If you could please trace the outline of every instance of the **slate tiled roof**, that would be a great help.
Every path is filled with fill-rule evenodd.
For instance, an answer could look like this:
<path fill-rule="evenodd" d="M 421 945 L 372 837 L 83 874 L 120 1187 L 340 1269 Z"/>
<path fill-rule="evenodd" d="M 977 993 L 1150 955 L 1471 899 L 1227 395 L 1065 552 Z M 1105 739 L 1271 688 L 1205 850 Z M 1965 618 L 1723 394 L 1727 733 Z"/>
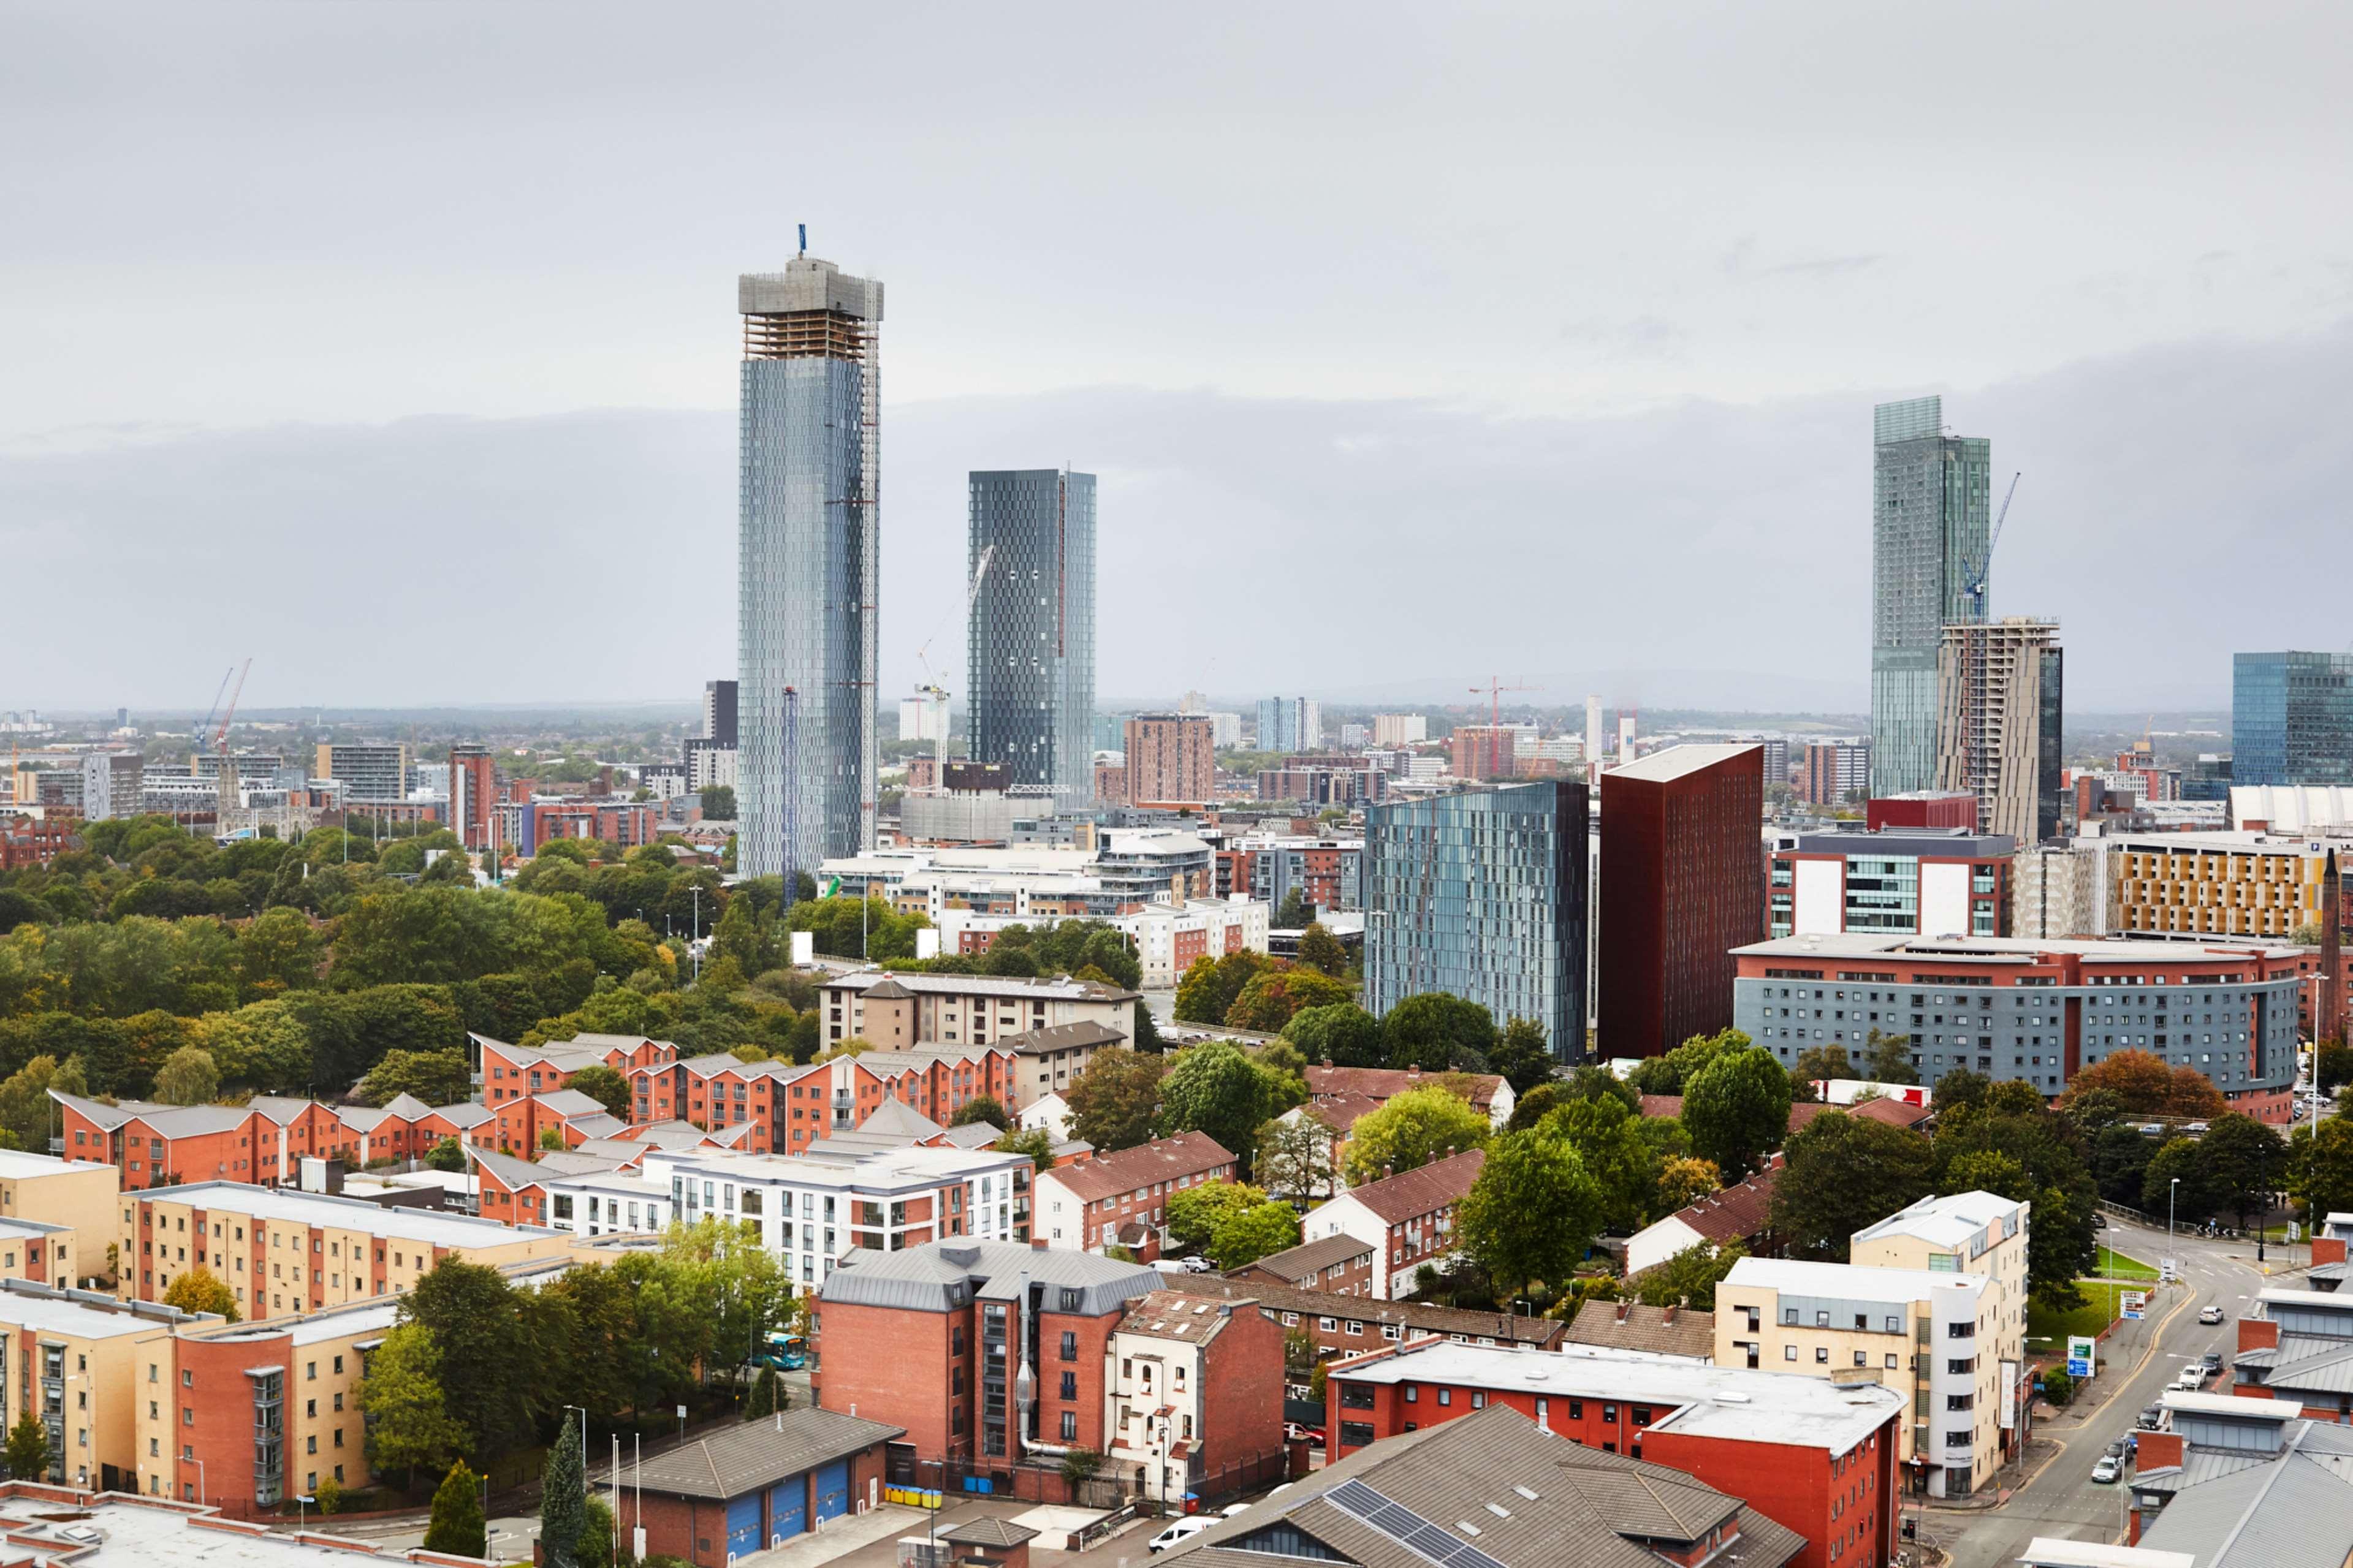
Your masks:
<path fill-rule="evenodd" d="M 1553 1319 L 1514 1317 L 1407 1300 L 1388 1300 L 1251 1281 L 1229 1280 L 1214 1274 L 1169 1274 L 1163 1288 L 1189 1294 L 1255 1300 L 1268 1311 L 1294 1313 L 1303 1319 L 1333 1318 L 1336 1321 L 1364 1323 L 1366 1345 L 1378 1346 L 1383 1341 L 1382 1328 L 1395 1324 L 1402 1334 L 1431 1334 L 1474 1342 L 1484 1339 L 1502 1345 L 1526 1344 L 1550 1349 L 1563 1342 L 1565 1325 Z"/>
<path fill-rule="evenodd" d="M 676 1497 L 719 1500 L 741 1497 L 834 1460 L 904 1436 L 906 1428 L 819 1408 L 801 1408 L 729 1428 L 643 1461 L 641 1481 L 645 1489 Z M 641 1475 L 634 1463 L 624 1470 L 624 1485 L 638 1485 Z"/>
<path fill-rule="evenodd" d="M 1082 1202 L 1094 1202 L 1156 1184 L 1183 1179 L 1234 1163 L 1234 1155 L 1204 1132 L 1177 1134 L 1040 1174 L 1040 1181 L 1050 1177 Z"/>
<path fill-rule="evenodd" d="M 1754 1238 L 1766 1233 L 1773 1189 L 1782 1163 L 1778 1154 L 1763 1170 L 1736 1184 L 1704 1197 L 1670 1216 L 1684 1224 L 1704 1238 L 1715 1243 Z"/>
<path fill-rule="evenodd" d="M 1344 1232 L 1259 1258 L 1248 1268 L 1267 1272 L 1293 1284 L 1311 1284 L 1327 1268 L 1377 1251 L 1377 1247 Z"/>
<path fill-rule="evenodd" d="M 1377 1216 L 1391 1224 L 1436 1212 L 1467 1194 L 1483 1166 L 1484 1150 L 1472 1150 L 1352 1189 L 1345 1195 L 1362 1204 Z"/>
<path fill-rule="evenodd" d="M 1320 1100 L 1331 1095 L 1354 1094 L 1382 1101 L 1411 1089 L 1431 1087 L 1464 1088 L 1473 1107 L 1486 1112 L 1504 1083 L 1501 1076 L 1489 1074 L 1427 1074 L 1412 1070 L 1309 1065 L 1304 1074 L 1311 1097 Z"/>
<path fill-rule="evenodd" d="M 1631 1350 L 1703 1360 L 1712 1357 L 1714 1342 L 1714 1313 L 1689 1310 L 1654 1307 L 1639 1302 L 1613 1302 L 1599 1300 L 1588 1301 L 1568 1326 L 1567 1342 Z"/>

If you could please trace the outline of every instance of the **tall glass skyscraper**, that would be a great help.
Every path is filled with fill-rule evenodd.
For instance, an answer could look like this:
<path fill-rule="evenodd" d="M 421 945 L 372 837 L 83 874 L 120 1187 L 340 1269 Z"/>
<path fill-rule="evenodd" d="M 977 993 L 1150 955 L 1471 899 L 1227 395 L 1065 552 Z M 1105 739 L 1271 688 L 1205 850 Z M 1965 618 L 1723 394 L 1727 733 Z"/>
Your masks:
<path fill-rule="evenodd" d="M 1945 626 L 1984 622 L 1989 526 L 1990 442 L 1943 435 L 1940 398 L 1933 396 L 1874 405 L 1874 456 L 1871 794 L 1879 796 L 1933 788 L 1938 754 L 1937 658 Z"/>
<path fill-rule="evenodd" d="M 879 439 L 879 329 L 883 287 L 802 255 L 779 273 L 745 275 L 738 280 L 744 343 L 741 377 L 739 539 L 738 868 L 752 876 L 812 870 L 826 857 L 851 854 L 874 842 L 877 760 L 876 717 Z"/>
<path fill-rule="evenodd" d="M 1377 1016 L 1414 994 L 1444 992 L 1487 1006 L 1499 1027 L 1513 1016 L 1541 1023 L 1556 1061 L 1577 1062 L 1585 1054 L 1589 790 L 1579 778 L 1367 806 L 1362 870 L 1366 926 L 1365 1005 Z"/>
<path fill-rule="evenodd" d="M 1016 794 L 1049 795 L 1073 805 L 1092 799 L 1095 658 L 1096 479 L 1093 475 L 1049 469 L 970 472 L 968 579 L 987 553 L 989 566 L 977 582 L 969 619 L 966 662 L 971 756 L 978 762 L 1004 764 Z"/>
<path fill-rule="evenodd" d="M 2353 784 L 2353 653 L 2284 651 L 2235 654 L 2231 779 L 2232 784 Z"/>

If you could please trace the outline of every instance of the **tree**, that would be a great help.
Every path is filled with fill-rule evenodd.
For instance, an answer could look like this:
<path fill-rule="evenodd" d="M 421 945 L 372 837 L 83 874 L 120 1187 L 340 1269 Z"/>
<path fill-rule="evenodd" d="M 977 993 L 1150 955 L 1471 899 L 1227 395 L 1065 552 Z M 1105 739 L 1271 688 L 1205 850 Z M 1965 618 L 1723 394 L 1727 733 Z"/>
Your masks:
<path fill-rule="evenodd" d="M 163 1304 L 191 1313 L 212 1313 L 233 1323 L 241 1320 L 230 1287 L 199 1265 L 172 1279 L 162 1298 Z"/>
<path fill-rule="evenodd" d="M 1216 1226 L 1208 1248 L 1209 1256 L 1221 1270 L 1241 1268 L 1261 1258 L 1298 1246 L 1301 1238 L 1300 1216 L 1287 1203 L 1266 1201 L 1226 1215 Z"/>
<path fill-rule="evenodd" d="M 1501 1076 L 1511 1085 L 1515 1096 L 1524 1096 L 1552 1080 L 1556 1064 L 1543 1026 L 1535 1020 L 1517 1016 L 1508 1018 L 1493 1048 L 1488 1054 L 1490 1070 Z"/>
<path fill-rule="evenodd" d="M 2052 1366 L 2045 1369 L 2042 1374 L 2042 1386 L 2043 1398 L 2054 1407 L 2063 1407 L 2071 1403 L 2074 1390 L 2074 1380 L 2063 1366 Z"/>
<path fill-rule="evenodd" d="M 1307 1008 L 1295 1013 L 1282 1031 L 1309 1062 L 1342 1067 L 1374 1068 L 1387 1064 L 1380 1021 L 1353 1002 Z"/>
<path fill-rule="evenodd" d="M 41 1480 L 48 1475 L 50 1465 L 48 1440 L 46 1427 L 28 1404 L 16 1424 L 9 1430 L 6 1444 L 6 1458 L 11 1479 Z"/>
<path fill-rule="evenodd" d="M 1297 1013 L 1310 1008 L 1344 1004 L 1352 1000 L 1352 991 L 1345 982 L 1312 969 L 1297 967 L 1281 970 L 1267 970 L 1252 976 L 1242 988 L 1223 1021 L 1229 1027 L 1261 1032 L 1279 1032 Z"/>
<path fill-rule="evenodd" d="M 435 1468 L 447 1461 L 464 1436 L 447 1414 L 440 1379 L 440 1359 L 430 1331 L 415 1322 L 392 1327 L 369 1362 L 357 1394 L 358 1406 L 368 1418 L 369 1461 L 379 1470 L 402 1469 L 412 1480 L 417 1468 Z"/>
<path fill-rule="evenodd" d="M 1230 1041 L 1212 1040 L 1179 1051 L 1161 1084 L 1161 1107 L 1155 1124 L 1161 1135 L 1198 1130 L 1244 1161 L 1255 1146 L 1257 1130 L 1275 1112 L 1282 1088 L 1276 1075 L 1262 1069 Z"/>
<path fill-rule="evenodd" d="M 1445 993 L 1424 993 L 1401 999 L 1382 1019 L 1383 1040 L 1388 1067 L 1430 1071 L 1487 1071 L 1488 1056 L 1499 1040 L 1492 1014 L 1484 1006 Z"/>
<path fill-rule="evenodd" d="M 754 1421 L 772 1415 L 777 1409 L 778 1383 L 775 1367 L 764 1366 L 755 1379 L 744 1410 L 744 1418 L 747 1421 Z"/>
<path fill-rule="evenodd" d="M 496 1269 L 451 1258 L 438 1263 L 398 1304 L 400 1321 L 427 1326 L 439 1354 L 446 1409 L 463 1435 L 459 1447 L 464 1456 L 491 1461 L 525 1439 L 545 1403 L 546 1381 L 528 1355 L 513 1288 Z"/>
<path fill-rule="evenodd" d="M 2320 1121 L 2316 1129 L 2310 1124 L 2299 1125 L 2291 1132 L 2286 1173 L 2287 1184 L 2305 1202 L 2306 1225 L 2316 1226 L 2327 1213 L 2353 1211 L 2353 1120 L 2341 1115 Z"/>
<path fill-rule="evenodd" d="M 1751 1046 L 1723 1052 L 1694 1074 L 1684 1086 L 1682 1119 L 1696 1153 L 1715 1163 L 1728 1180 L 1739 1180 L 1757 1169 L 1767 1152 L 1780 1144 L 1786 1135 L 1792 1093 L 1788 1075 L 1765 1048 Z"/>
<path fill-rule="evenodd" d="M 428 1150 L 424 1157 L 426 1165 L 431 1169 L 447 1173 L 463 1172 L 468 1164 L 461 1142 L 454 1136 L 443 1136 Z"/>
<path fill-rule="evenodd" d="M 587 1095 L 600 1103 L 610 1115 L 623 1121 L 632 1121 L 634 1097 L 631 1084 L 617 1070 L 607 1064 L 596 1063 L 577 1069 L 567 1079 L 565 1087 Z"/>
<path fill-rule="evenodd" d="M 1003 1132 L 1010 1126 L 1011 1120 L 1002 1104 L 991 1096 L 980 1093 L 955 1110 L 950 1126 L 963 1126 L 985 1121 Z"/>
<path fill-rule="evenodd" d="M 1222 1025 L 1243 987 L 1256 974 L 1273 966 L 1277 961 L 1246 948 L 1214 958 L 1204 956 L 1195 961 L 1179 980 L 1172 1009 L 1176 1021 L 1212 1025 Z"/>
<path fill-rule="evenodd" d="M 1159 1097 L 1159 1087 L 1168 1068 L 1168 1058 L 1113 1047 L 1097 1052 L 1063 1094 L 1074 1136 L 1092 1144 L 1099 1155 L 1134 1147 L 1148 1141 Z"/>
<path fill-rule="evenodd" d="M 453 1464 L 435 1495 L 423 1546 L 426 1551 L 481 1559 L 486 1554 L 486 1529 L 480 1493 L 480 1479 L 461 1460 Z"/>
<path fill-rule="evenodd" d="M 2143 1195 L 2146 1171 L 2158 1145 L 2131 1125 L 2115 1124 L 2101 1129 L 2093 1142 L 2088 1166 L 2103 1197 L 2116 1203 L 2137 1208 Z"/>
<path fill-rule="evenodd" d="M 1796 1100 L 1810 1100 L 1820 1098 L 1816 1085 L 1822 1080 L 1856 1079 L 1857 1071 L 1843 1045 L 1814 1046 L 1801 1052 L 1788 1070 Z"/>
<path fill-rule="evenodd" d="M 1343 1157 L 1343 1174 L 1351 1186 L 1361 1185 L 1420 1167 L 1446 1156 L 1487 1144 L 1491 1130 L 1489 1119 L 1451 1089 L 1431 1085 L 1396 1094 L 1379 1108 L 1360 1117 L 1352 1127 Z"/>
<path fill-rule="evenodd" d="M 1320 921 L 1310 921 L 1303 931 L 1298 947 L 1298 963 L 1336 979 L 1345 979 L 1349 969 L 1348 956 L 1344 946 Z"/>
<path fill-rule="evenodd" d="M 592 1492 L 586 1497 L 575 1559 L 577 1568 L 615 1568 L 617 1529 L 612 1508 L 603 1496 Z"/>
<path fill-rule="evenodd" d="M 722 784 L 708 784 L 700 792 L 702 814 L 705 819 L 716 822 L 731 822 L 735 820 L 737 809 L 733 787 Z"/>
<path fill-rule="evenodd" d="M 2197 1140 L 2175 1137 L 2160 1145 L 2146 1168 L 2140 1207 L 2152 1215 L 2162 1213 L 2172 1218 L 2202 1222 L 2221 1207 L 2226 1194 L 2211 1186 L 2199 1159 Z"/>
<path fill-rule="evenodd" d="M 1846 1263 L 1851 1236 L 1926 1195 L 1935 1188 L 1934 1150 L 1918 1132 L 1841 1110 L 1825 1110 L 1788 1137 L 1783 1151 L 1783 1166 L 1775 1180 L 1767 1224 L 1797 1257 Z"/>
<path fill-rule="evenodd" d="M 1658 1179 L 1658 1213 L 1663 1217 L 1722 1188 L 1721 1172 L 1712 1162 L 1689 1156 L 1677 1156 L 1663 1161 Z"/>
<path fill-rule="evenodd" d="M 211 1053 L 194 1046 L 185 1046 L 174 1051 L 155 1076 L 154 1098 L 166 1104 L 187 1106 L 208 1104 L 220 1095 L 220 1076 Z"/>
<path fill-rule="evenodd" d="M 322 1479 L 314 1493 L 313 1500 L 322 1516 L 331 1516 L 340 1511 L 344 1500 L 343 1486 L 330 1474 Z"/>
<path fill-rule="evenodd" d="M 55 1107 L 49 1096 L 51 1089 L 79 1094 L 86 1092 L 79 1070 L 69 1064 L 62 1068 L 55 1056 L 37 1055 L 0 1085 L 0 1128 L 15 1137 L 16 1149 L 46 1152 Z"/>
<path fill-rule="evenodd" d="M 456 1049 L 423 1051 L 390 1050 L 363 1077 L 356 1092 L 361 1102 L 379 1109 L 404 1093 L 426 1105 L 435 1107 L 461 1103 L 471 1094 L 470 1070 L 464 1051 Z"/>
<path fill-rule="evenodd" d="M 1715 1289 L 1740 1258 L 1748 1255 L 1745 1247 L 1736 1240 L 1718 1247 L 1703 1241 L 1677 1253 L 1663 1263 L 1640 1275 L 1636 1299 L 1645 1304 L 1659 1307 L 1674 1305 L 1706 1313 L 1715 1310 Z"/>
<path fill-rule="evenodd" d="M 1169 1194 L 1166 1205 L 1166 1225 L 1170 1240 L 1183 1248 L 1200 1250 L 1208 1246 L 1222 1220 L 1267 1201 L 1267 1193 L 1256 1187 L 1231 1182 L 1207 1183 Z"/>
<path fill-rule="evenodd" d="M 2211 1120 L 2227 1112 L 2228 1101 L 2206 1076 L 2191 1067 L 2169 1068 L 2161 1058 L 2144 1050 L 2135 1048 L 2116 1051 L 2072 1076 L 2063 1102 L 2072 1104 L 2094 1090 L 2111 1091 L 2126 1114 L 2138 1116 L 2170 1116 Z M 1941 1107 L 1945 1100 L 1940 1081 L 1938 1099 Z"/>
<path fill-rule="evenodd" d="M 1747 1048 L 1752 1043 L 1749 1037 L 1736 1029 L 1726 1029 L 1713 1037 L 1695 1036 L 1660 1057 L 1647 1058 L 1636 1065 L 1628 1081 L 1639 1094 L 1670 1096 L 1684 1095 L 1689 1079 L 1722 1054 Z"/>
<path fill-rule="evenodd" d="M 1272 928 L 1280 930 L 1300 930 L 1309 922 L 1308 911 L 1301 890 L 1296 885 L 1289 889 L 1274 913 L 1271 922 Z"/>
<path fill-rule="evenodd" d="M 1479 1175 L 1459 1207 L 1457 1236 L 1461 1247 L 1502 1288 L 1508 1286 L 1514 1296 L 1525 1295 L 1534 1280 L 1564 1287 L 1599 1226 L 1602 1195 L 1567 1141 L 1540 1129 L 1501 1135 L 1489 1148 Z"/>
<path fill-rule="evenodd" d="M 1043 1128 L 1017 1128 L 1008 1130 L 990 1146 L 997 1152 L 1024 1153 L 1030 1157 L 1035 1171 L 1041 1172 L 1052 1168 L 1055 1161 L 1054 1141 L 1050 1133 Z"/>
<path fill-rule="evenodd" d="M 2198 1165 L 2204 1183 L 2233 1214 L 2237 1225 L 2243 1230 L 2251 1214 L 2268 1210 L 2273 1193 L 2280 1186 L 2288 1153 L 2286 1142 L 2269 1127 L 2242 1113 L 2232 1111 L 2213 1121 L 2205 1135 L 2197 1141 Z"/>
<path fill-rule="evenodd" d="M 543 1470 L 541 1541 L 548 1568 L 576 1568 L 577 1543 L 586 1522 L 585 1458 L 580 1426 L 566 1415 Z"/>
<path fill-rule="evenodd" d="M 1254 1177 L 1271 1192 L 1307 1202 L 1331 1196 L 1336 1173 L 1334 1156 L 1335 1134 L 1310 1106 L 1294 1116 L 1283 1116 L 1270 1121 L 1261 1129 L 1251 1168 Z"/>
<path fill-rule="evenodd" d="M 2315 1064 L 2316 1086 L 2318 1091 L 2325 1094 L 2343 1084 L 2353 1083 L 2353 1045 L 2342 1040 L 2332 1039 L 2320 1042 L 2316 1049 Z"/>
<path fill-rule="evenodd" d="M 2003 1194 L 2033 1202 L 2028 1255 L 2029 1289 L 2036 1300 L 2055 1310 L 2072 1310 L 2083 1301 L 2075 1282 L 2094 1266 L 2098 1242 L 2093 1224 L 2099 1193 L 2083 1159 L 2079 1135 L 2069 1118 L 2051 1109 L 2034 1086 L 2015 1079 L 1994 1085 L 1972 1073 L 1962 1079 L 1966 1094 L 1958 1104 L 1948 1103 L 1945 1090 L 1954 1075 L 1948 1071 L 1938 1082 L 1938 1131 L 1933 1143 L 1938 1169 L 1936 1191 L 1947 1194 L 1969 1190 L 1989 1167 L 1967 1156 L 1986 1150 L 2009 1156 L 2023 1172 L 2018 1188 Z"/>
<path fill-rule="evenodd" d="M 1865 1044 L 1865 1065 L 1870 1078 L 1876 1082 L 1894 1085 L 1916 1085 L 1920 1079 L 1912 1057 L 1912 1040 L 1908 1035 L 1885 1034 L 1873 1027 L 1868 1032 Z"/>

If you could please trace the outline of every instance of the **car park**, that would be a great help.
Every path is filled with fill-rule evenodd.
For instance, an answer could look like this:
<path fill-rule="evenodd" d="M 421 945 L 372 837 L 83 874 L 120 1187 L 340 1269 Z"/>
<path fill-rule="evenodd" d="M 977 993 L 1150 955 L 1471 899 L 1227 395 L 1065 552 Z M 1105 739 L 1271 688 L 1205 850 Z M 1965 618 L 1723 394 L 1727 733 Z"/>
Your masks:
<path fill-rule="evenodd" d="M 2199 1322 L 2207 1325 L 2216 1325 L 2223 1322 L 2225 1315 L 2222 1308 L 2219 1305 L 2211 1305 L 2200 1310 Z"/>
<path fill-rule="evenodd" d="M 2091 1479 L 2096 1484 L 2107 1485 L 2116 1483 L 2120 1478 L 2122 1466 L 2116 1457 L 2104 1455 L 2094 1467 Z"/>
<path fill-rule="evenodd" d="M 1153 1537 L 1147 1543 L 1147 1552 L 1157 1554 L 1213 1528 L 1222 1521 L 1217 1517 L 1191 1516 L 1178 1520 Z"/>

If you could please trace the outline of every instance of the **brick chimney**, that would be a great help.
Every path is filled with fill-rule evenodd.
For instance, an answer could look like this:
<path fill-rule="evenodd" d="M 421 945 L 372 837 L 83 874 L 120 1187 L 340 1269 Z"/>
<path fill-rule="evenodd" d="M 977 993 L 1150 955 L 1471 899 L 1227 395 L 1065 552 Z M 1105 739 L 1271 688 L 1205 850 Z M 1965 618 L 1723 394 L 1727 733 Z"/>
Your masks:
<path fill-rule="evenodd" d="M 2312 1261 L 2315 1266 L 2328 1263 L 2344 1263 L 2347 1259 L 2348 1243 L 2344 1238 L 2315 1236 L 2311 1241 Z"/>
<path fill-rule="evenodd" d="M 2161 1468 L 2179 1468 L 2183 1456 L 2183 1439 L 2179 1433 L 2145 1431 L 2137 1434 L 2137 1447 L 2135 1468 L 2137 1475 Z"/>
<path fill-rule="evenodd" d="M 1622 1324 L 1626 1321 L 1630 1313 L 1631 1303 L 1622 1300 L 1616 1303 L 1616 1321 Z"/>
<path fill-rule="evenodd" d="M 1049 1250 L 1049 1242 L 1043 1237 L 1033 1237 L 1030 1243 L 1032 1249 L 1038 1251 Z"/>
<path fill-rule="evenodd" d="M 1662 1322 L 1671 1324 L 1675 1321 L 1679 1311 L 1679 1303 L 1670 1303 L 1662 1309 Z"/>

